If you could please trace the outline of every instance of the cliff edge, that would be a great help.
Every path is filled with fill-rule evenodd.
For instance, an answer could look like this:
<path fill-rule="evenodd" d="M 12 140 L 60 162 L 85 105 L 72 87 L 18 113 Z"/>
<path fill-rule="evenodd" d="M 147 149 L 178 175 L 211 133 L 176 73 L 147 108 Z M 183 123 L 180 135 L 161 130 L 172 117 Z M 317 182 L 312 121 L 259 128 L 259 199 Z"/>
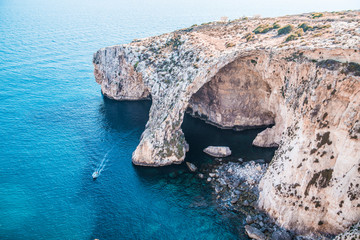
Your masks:
<path fill-rule="evenodd" d="M 337 234 L 360 220 L 360 54 L 360 11 L 354 11 L 329 13 L 317 13 L 271 18 L 245 18 L 227 22 L 214 22 L 179 30 L 171 33 L 134 41 L 128 44 L 103 48 L 96 52 L 93 59 L 95 77 L 105 96 L 118 100 L 134 100 L 152 98 L 152 103 L 147 124 L 132 158 L 134 165 L 161 166 L 180 163 L 184 160 L 187 146 L 181 127 L 185 110 L 219 127 L 239 130 L 264 126 L 271 126 L 256 136 L 253 145 L 265 147 L 279 147 L 260 185 L 259 207 L 263 209 L 280 224 L 301 233 L 315 232 Z"/>

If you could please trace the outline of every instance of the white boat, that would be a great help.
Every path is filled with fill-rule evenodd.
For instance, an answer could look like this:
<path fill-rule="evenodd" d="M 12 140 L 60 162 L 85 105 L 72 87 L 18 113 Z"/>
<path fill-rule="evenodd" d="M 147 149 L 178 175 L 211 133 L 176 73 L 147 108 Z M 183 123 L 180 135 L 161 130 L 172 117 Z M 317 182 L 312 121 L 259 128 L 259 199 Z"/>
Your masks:
<path fill-rule="evenodd" d="M 95 171 L 95 173 L 94 171 L 92 175 L 93 179 L 95 179 L 99 176 L 99 172 L 97 171 Z"/>

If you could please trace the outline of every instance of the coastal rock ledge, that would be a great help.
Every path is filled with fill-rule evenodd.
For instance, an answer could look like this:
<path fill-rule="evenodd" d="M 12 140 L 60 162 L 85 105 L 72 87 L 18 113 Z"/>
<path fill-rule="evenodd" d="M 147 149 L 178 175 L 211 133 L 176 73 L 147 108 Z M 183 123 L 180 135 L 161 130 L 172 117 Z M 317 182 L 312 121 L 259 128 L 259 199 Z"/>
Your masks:
<path fill-rule="evenodd" d="M 266 173 L 260 183 L 260 195 L 258 206 L 265 211 L 281 225 L 301 233 L 323 233 L 338 234 L 360 220 L 360 54 L 360 11 L 307 14 L 274 18 L 245 18 L 227 22 L 216 22 L 204 24 L 153 37 L 134 41 L 128 44 L 103 48 L 96 52 L 93 59 L 95 77 L 106 97 L 119 100 L 153 99 L 148 122 L 132 158 L 134 165 L 160 166 L 183 163 L 187 146 L 181 127 L 185 111 L 221 128 L 232 128 L 236 130 L 269 126 L 255 138 L 253 145 L 265 147 L 279 147 Z"/>

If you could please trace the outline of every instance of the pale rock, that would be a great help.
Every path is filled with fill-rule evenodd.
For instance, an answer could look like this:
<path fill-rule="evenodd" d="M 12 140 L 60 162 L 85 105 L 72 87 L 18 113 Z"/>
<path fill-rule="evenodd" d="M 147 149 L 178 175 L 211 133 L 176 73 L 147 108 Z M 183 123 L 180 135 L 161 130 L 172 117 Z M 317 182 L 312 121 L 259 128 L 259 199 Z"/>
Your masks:
<path fill-rule="evenodd" d="M 193 163 L 187 162 L 186 163 L 187 166 L 191 172 L 196 172 L 197 170 L 197 168 Z"/>
<path fill-rule="evenodd" d="M 215 157 L 226 157 L 231 155 L 231 151 L 229 147 L 219 146 L 210 146 L 206 148 L 203 151 L 209 155 Z"/>
<path fill-rule="evenodd" d="M 265 240 L 266 238 L 265 234 L 263 233 L 258 229 L 249 225 L 246 225 L 245 228 L 245 230 L 248 236 L 253 239 L 260 240 Z"/>

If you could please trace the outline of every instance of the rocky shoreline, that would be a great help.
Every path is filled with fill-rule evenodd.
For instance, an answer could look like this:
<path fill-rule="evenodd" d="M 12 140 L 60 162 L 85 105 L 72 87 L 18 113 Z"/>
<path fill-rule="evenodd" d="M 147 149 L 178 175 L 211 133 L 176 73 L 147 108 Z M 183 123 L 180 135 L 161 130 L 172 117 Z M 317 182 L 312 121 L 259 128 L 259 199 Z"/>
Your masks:
<path fill-rule="evenodd" d="M 318 234 L 308 235 L 299 235 L 280 226 L 270 217 L 267 214 L 257 207 L 257 202 L 259 198 L 259 183 L 269 166 L 263 159 L 253 160 L 244 162 L 242 158 L 235 160 L 232 158 L 215 158 L 214 163 L 209 165 L 205 168 L 200 168 L 196 175 L 205 181 L 211 186 L 216 202 L 221 209 L 246 216 L 245 221 L 241 224 L 245 225 L 245 231 L 248 236 L 253 239 L 289 240 L 293 239 L 300 240 L 329 240 L 334 238 L 334 235 L 322 235 Z M 339 237 L 335 239 L 344 239 Z"/>

